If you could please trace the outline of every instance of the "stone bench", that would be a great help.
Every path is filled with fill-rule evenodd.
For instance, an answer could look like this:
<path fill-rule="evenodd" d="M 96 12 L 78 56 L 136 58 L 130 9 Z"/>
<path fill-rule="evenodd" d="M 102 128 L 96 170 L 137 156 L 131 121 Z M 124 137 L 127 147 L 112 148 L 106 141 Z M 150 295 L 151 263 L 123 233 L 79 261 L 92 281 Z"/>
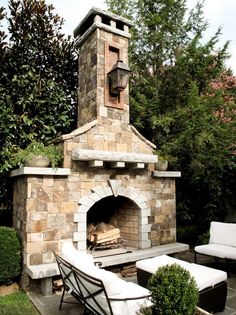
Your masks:
<path fill-rule="evenodd" d="M 41 290 L 43 295 L 48 295 L 52 294 L 52 277 L 60 274 L 57 263 L 56 262 L 54 263 L 40 264 L 36 265 L 32 265 L 26 266 L 26 273 L 33 279 L 41 279 L 41 285 L 40 283 Z"/>

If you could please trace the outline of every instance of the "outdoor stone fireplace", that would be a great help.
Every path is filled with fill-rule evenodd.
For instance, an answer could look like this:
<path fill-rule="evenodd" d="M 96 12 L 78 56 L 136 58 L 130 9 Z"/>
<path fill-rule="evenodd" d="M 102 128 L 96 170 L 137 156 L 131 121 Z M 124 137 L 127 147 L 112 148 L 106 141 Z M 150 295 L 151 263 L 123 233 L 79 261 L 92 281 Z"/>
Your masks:
<path fill-rule="evenodd" d="M 175 177 L 180 177 L 180 172 L 161 172 L 155 171 L 155 164 L 159 158 L 153 153 L 155 146 L 141 135 L 134 127 L 129 124 L 129 97 L 128 86 L 115 95 L 110 93 L 109 79 L 107 75 L 115 63 L 119 60 L 128 65 L 128 45 L 130 21 L 105 11 L 93 8 L 75 30 L 76 45 L 79 51 L 79 85 L 78 128 L 69 134 L 61 136 L 56 143 L 63 146 L 64 158 L 63 167 L 58 169 L 25 167 L 15 170 L 11 174 L 14 180 L 14 226 L 20 233 L 22 239 L 23 251 L 24 275 L 28 274 L 32 278 L 42 278 L 56 275 L 52 250 L 60 251 L 62 243 L 66 240 L 72 242 L 79 250 L 87 250 L 87 224 L 94 220 L 100 221 L 113 220 L 120 230 L 121 236 L 127 246 L 139 250 L 151 249 L 161 245 L 170 244 L 176 244 L 176 216 Z M 119 262 L 118 256 L 115 261 Z"/>

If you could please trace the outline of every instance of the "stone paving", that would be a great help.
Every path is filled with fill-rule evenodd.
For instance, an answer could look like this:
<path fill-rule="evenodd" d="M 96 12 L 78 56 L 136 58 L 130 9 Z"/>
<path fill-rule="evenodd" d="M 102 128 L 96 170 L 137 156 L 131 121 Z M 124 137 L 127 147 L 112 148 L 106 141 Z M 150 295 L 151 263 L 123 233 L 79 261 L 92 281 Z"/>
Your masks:
<path fill-rule="evenodd" d="M 83 315 L 84 309 L 82 305 L 78 304 L 63 304 L 62 310 L 59 312 L 59 304 L 61 295 L 55 294 L 48 296 L 43 296 L 40 292 L 34 291 L 36 292 L 30 292 L 29 296 L 41 315 Z M 226 268 L 226 264 L 222 262 L 215 263 L 214 259 L 205 257 L 203 256 L 199 256 L 198 263 L 207 265 L 211 267 L 224 270 L 228 272 L 229 277 L 227 281 L 228 285 L 228 290 L 226 306 L 225 310 L 222 312 L 216 314 L 218 315 L 236 315 L 236 262 L 227 267 L 227 271 Z M 182 259 L 190 262 L 194 262 L 194 255 L 192 251 L 188 251 L 174 256 L 177 258 Z M 137 281 L 136 276 L 131 278 L 125 278 L 129 281 Z M 75 302 L 69 295 L 66 301 L 71 302 Z"/>

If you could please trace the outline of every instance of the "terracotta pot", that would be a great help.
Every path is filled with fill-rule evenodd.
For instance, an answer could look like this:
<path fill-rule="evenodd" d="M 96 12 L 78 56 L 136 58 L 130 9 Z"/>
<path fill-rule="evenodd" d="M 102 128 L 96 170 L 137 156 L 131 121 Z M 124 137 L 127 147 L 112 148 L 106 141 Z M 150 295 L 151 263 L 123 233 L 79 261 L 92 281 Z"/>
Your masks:
<path fill-rule="evenodd" d="M 29 167 L 45 167 L 49 166 L 50 162 L 50 159 L 48 157 L 42 156 L 38 155 L 40 156 L 36 156 L 30 159 L 26 160 L 25 165 Z"/>
<path fill-rule="evenodd" d="M 156 164 L 156 170 L 161 171 L 166 171 L 168 167 L 168 161 L 166 160 L 158 160 L 158 162 Z"/>

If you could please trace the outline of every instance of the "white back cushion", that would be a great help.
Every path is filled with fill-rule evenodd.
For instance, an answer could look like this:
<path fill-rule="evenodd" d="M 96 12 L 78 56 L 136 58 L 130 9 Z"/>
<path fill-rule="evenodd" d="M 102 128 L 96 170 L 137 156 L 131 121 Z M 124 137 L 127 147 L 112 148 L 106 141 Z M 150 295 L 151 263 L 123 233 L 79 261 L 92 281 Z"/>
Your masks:
<path fill-rule="evenodd" d="M 67 261 L 78 268 L 81 266 L 93 266 L 94 264 L 93 256 L 84 252 L 80 251 L 79 251 L 69 242 L 64 242 L 62 246 L 61 253 L 62 257 Z"/>
<path fill-rule="evenodd" d="M 210 238 L 209 243 L 212 244 L 219 244 L 223 245 L 232 246 L 236 247 L 236 224 L 234 223 L 225 223 L 212 221 L 211 223 L 210 230 Z"/>

